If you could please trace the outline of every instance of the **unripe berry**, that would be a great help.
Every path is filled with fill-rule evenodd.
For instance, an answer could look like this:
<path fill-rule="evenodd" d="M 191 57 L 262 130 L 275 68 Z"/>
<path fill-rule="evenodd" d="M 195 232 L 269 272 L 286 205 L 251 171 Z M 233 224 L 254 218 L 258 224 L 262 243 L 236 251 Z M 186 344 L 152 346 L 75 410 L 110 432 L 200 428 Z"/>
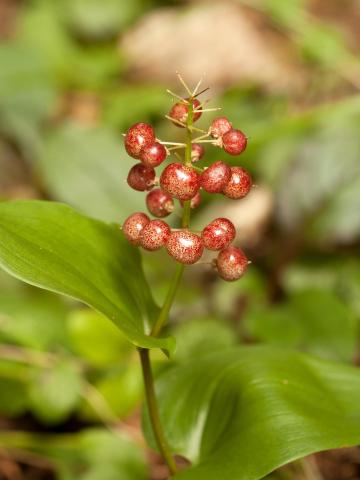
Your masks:
<path fill-rule="evenodd" d="M 193 264 L 201 258 L 204 248 L 202 239 L 197 235 L 186 230 L 181 230 L 179 231 L 173 231 L 171 234 L 166 246 L 169 255 L 179 262 L 185 264 Z"/>
<path fill-rule="evenodd" d="M 155 178 L 155 172 L 153 168 L 144 165 L 140 163 L 138 163 L 131 168 L 128 174 L 127 181 L 128 185 L 132 188 L 138 191 L 142 191 L 149 190 L 154 186 Z"/>
<path fill-rule="evenodd" d="M 140 240 L 141 234 L 143 229 L 150 221 L 149 217 L 145 214 L 141 212 L 137 212 L 129 216 L 125 221 L 122 227 L 122 231 L 129 242 L 135 245 L 140 245 Z"/>
<path fill-rule="evenodd" d="M 230 166 L 225 163 L 221 161 L 217 161 L 205 170 L 201 175 L 201 179 L 200 183 L 202 188 L 206 191 L 210 193 L 221 193 L 227 184 L 230 180 L 231 176 L 231 170 Z"/>
<path fill-rule="evenodd" d="M 232 129 L 232 125 L 230 121 L 225 117 L 218 117 L 212 121 L 209 131 L 210 135 L 214 138 L 220 138 L 226 133 Z"/>
<path fill-rule="evenodd" d="M 174 209 L 174 203 L 171 195 L 164 191 L 159 188 L 157 188 L 148 193 L 146 200 L 146 204 L 148 209 L 150 213 L 156 217 L 162 218 L 168 216 Z"/>
<path fill-rule="evenodd" d="M 190 208 L 193 209 L 197 208 L 201 203 L 201 197 L 200 192 L 197 192 L 195 196 L 190 200 Z M 184 201 L 180 200 L 181 207 L 182 206 L 184 206 Z"/>
<path fill-rule="evenodd" d="M 228 247 L 219 252 L 216 262 L 216 266 L 218 273 L 220 277 L 227 281 L 234 281 L 238 279 L 243 275 L 247 268 L 249 263 L 247 258 L 244 253 L 241 249 L 234 246 L 228 246 Z"/>
<path fill-rule="evenodd" d="M 146 224 L 142 231 L 140 238 L 140 245 L 145 249 L 150 251 L 154 251 L 159 249 L 164 246 L 167 242 L 170 236 L 171 232 L 169 225 L 165 222 L 161 220 L 152 220 Z"/>
<path fill-rule="evenodd" d="M 169 116 L 173 119 L 179 122 L 186 124 L 188 116 L 189 105 L 184 102 L 178 102 L 174 104 L 169 113 Z M 197 121 L 201 116 L 201 111 L 193 112 L 193 122 Z M 198 109 L 201 105 L 198 99 L 193 99 L 193 109 Z M 175 122 L 173 122 L 177 127 L 183 127 Z"/>
<path fill-rule="evenodd" d="M 203 156 L 205 152 L 205 150 L 203 146 L 199 144 L 195 143 L 192 144 L 191 155 L 191 161 L 194 163 L 198 162 Z"/>
<path fill-rule="evenodd" d="M 188 200 L 195 196 L 200 187 L 200 176 L 192 167 L 184 165 L 180 163 L 170 163 L 163 171 L 160 178 L 160 184 L 163 190 L 164 190 L 174 197 L 183 200 Z"/>
<path fill-rule="evenodd" d="M 237 199 L 245 197 L 249 192 L 251 188 L 252 184 L 252 180 L 250 174 L 246 170 L 241 167 L 231 167 L 231 176 L 230 180 L 227 184 L 223 190 L 223 194 L 229 198 L 233 199 Z"/>
<path fill-rule="evenodd" d="M 224 150 L 231 155 L 238 155 L 242 153 L 246 149 L 247 143 L 247 138 L 243 132 L 239 130 L 235 129 L 231 129 L 226 133 L 222 137 L 222 146 Z"/>
<path fill-rule="evenodd" d="M 154 143 L 150 145 L 145 147 L 141 152 L 140 157 L 141 162 L 147 166 L 151 167 L 155 167 L 159 165 L 166 159 L 167 155 L 166 148 L 162 144 L 158 142 L 154 142 Z"/>
<path fill-rule="evenodd" d="M 155 141 L 155 134 L 154 130 L 151 125 L 144 123 L 140 122 L 135 124 L 129 128 L 125 136 L 124 142 L 126 151 L 131 157 L 136 158 L 140 158 L 141 151 L 146 147 L 154 143 Z"/>
<path fill-rule="evenodd" d="M 234 239 L 236 234 L 236 230 L 232 222 L 225 218 L 217 218 L 205 227 L 202 232 L 202 237 L 205 248 L 212 250 L 220 250 L 228 246 Z"/>

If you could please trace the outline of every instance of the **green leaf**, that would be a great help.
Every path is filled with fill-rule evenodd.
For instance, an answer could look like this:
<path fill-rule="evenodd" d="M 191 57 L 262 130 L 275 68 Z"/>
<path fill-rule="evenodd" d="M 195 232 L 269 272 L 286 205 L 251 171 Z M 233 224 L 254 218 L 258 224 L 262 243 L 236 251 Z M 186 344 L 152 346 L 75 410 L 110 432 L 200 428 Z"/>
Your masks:
<path fill-rule="evenodd" d="M 360 371 L 355 368 L 325 361 L 290 351 L 258 347 L 239 347 L 226 352 L 222 352 L 204 357 L 169 370 L 158 379 L 157 392 L 160 403 L 160 415 L 173 451 L 186 457 L 193 463 L 192 467 L 178 474 L 176 478 L 187 480 L 235 480 L 257 480 L 284 464 L 317 451 L 347 446 L 356 445 L 360 442 Z M 147 437 L 153 442 L 146 422 Z"/>
<path fill-rule="evenodd" d="M 27 402 L 27 395 L 26 388 L 23 382 L 12 378 L 1 378 L 1 370 L 0 373 L 0 389 L 1 393 L 0 398 L 0 414 L 8 416 L 14 416 L 18 415 L 22 413 L 26 410 Z"/>
<path fill-rule="evenodd" d="M 73 297 L 91 306 L 112 320 L 135 345 L 150 348 L 161 348 L 172 351 L 174 346 L 174 339 L 152 338 L 146 335 L 158 310 L 153 300 L 142 271 L 139 251 L 127 242 L 117 226 L 107 224 L 85 217 L 67 206 L 51 202 L 33 201 L 0 202 L 0 265 L 8 272 L 24 281 L 42 288 Z"/>

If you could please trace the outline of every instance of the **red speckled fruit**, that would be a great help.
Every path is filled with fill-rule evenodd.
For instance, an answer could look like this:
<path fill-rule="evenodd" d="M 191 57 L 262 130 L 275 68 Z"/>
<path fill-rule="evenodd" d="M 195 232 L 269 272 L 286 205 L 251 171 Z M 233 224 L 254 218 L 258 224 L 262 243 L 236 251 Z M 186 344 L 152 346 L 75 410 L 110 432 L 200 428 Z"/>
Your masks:
<path fill-rule="evenodd" d="M 150 251 L 154 251 L 159 249 L 164 246 L 167 242 L 170 236 L 171 232 L 169 225 L 165 222 L 161 220 L 152 220 L 146 224 L 141 233 L 140 240 L 140 245 L 145 249 Z"/>
<path fill-rule="evenodd" d="M 154 130 L 151 125 L 144 123 L 137 123 L 129 128 L 125 136 L 124 142 L 125 148 L 127 152 L 131 157 L 136 158 L 140 158 L 141 151 L 146 147 L 153 144 L 155 141 L 155 134 Z"/>
<path fill-rule="evenodd" d="M 194 163 L 198 162 L 203 156 L 205 152 L 205 150 L 203 146 L 199 144 L 195 143 L 192 144 L 191 157 L 191 161 Z"/>
<path fill-rule="evenodd" d="M 225 117 L 218 117 L 212 121 L 209 131 L 210 135 L 214 138 L 220 138 L 226 133 L 232 129 L 232 125 L 230 121 Z"/>
<path fill-rule="evenodd" d="M 248 266 L 248 260 L 243 251 L 239 248 L 233 246 L 229 246 L 220 252 L 219 253 L 216 262 L 216 266 L 218 273 L 220 277 L 227 281 L 234 281 L 238 279 L 243 275 L 246 270 Z"/>
<path fill-rule="evenodd" d="M 197 192 L 195 196 L 190 200 L 190 205 L 191 209 L 194 209 L 198 207 L 201 203 L 201 197 L 200 192 Z M 181 207 L 182 206 L 184 206 L 184 201 L 180 200 Z"/>
<path fill-rule="evenodd" d="M 171 234 L 166 247 L 169 255 L 179 262 L 185 264 L 192 264 L 196 262 L 201 258 L 204 248 L 202 239 L 197 235 L 186 230 L 182 230 L 178 231 L 173 231 Z"/>
<path fill-rule="evenodd" d="M 128 185 L 132 188 L 138 191 L 142 191 L 149 190 L 154 187 L 155 177 L 155 172 L 153 168 L 144 165 L 140 163 L 138 163 L 131 168 L 128 175 L 127 180 Z"/>
<path fill-rule="evenodd" d="M 233 199 L 237 199 L 245 197 L 249 192 L 251 188 L 252 184 L 252 180 L 250 174 L 246 170 L 241 167 L 231 167 L 231 178 L 223 190 L 223 194 L 229 198 Z"/>
<path fill-rule="evenodd" d="M 212 250 L 220 250 L 228 246 L 234 239 L 236 234 L 236 230 L 232 222 L 225 218 L 217 218 L 205 227 L 202 232 L 202 237 L 205 248 Z"/>
<path fill-rule="evenodd" d="M 195 196 L 200 187 L 200 175 L 191 167 L 178 163 L 170 163 L 163 171 L 160 178 L 160 184 L 163 190 L 164 190 L 174 197 L 183 200 L 188 200 Z"/>
<path fill-rule="evenodd" d="M 141 212 L 137 212 L 129 216 L 125 221 L 122 227 L 122 231 L 129 242 L 135 245 L 140 245 L 140 240 L 141 234 L 143 229 L 150 221 L 149 217 L 145 214 Z"/>
<path fill-rule="evenodd" d="M 174 209 L 174 203 L 171 195 L 164 191 L 159 188 L 157 188 L 148 193 L 146 200 L 146 204 L 149 212 L 155 216 L 160 218 L 168 216 Z"/>
<path fill-rule="evenodd" d="M 182 102 L 178 102 L 174 104 L 169 113 L 169 116 L 173 119 L 179 122 L 186 124 L 188 115 L 188 104 Z M 201 116 L 202 112 L 193 112 L 193 122 L 197 121 Z M 197 99 L 193 99 L 193 108 L 196 109 L 200 107 L 201 103 Z M 175 122 L 172 122 L 178 127 L 182 128 L 182 126 Z"/>
<path fill-rule="evenodd" d="M 222 147 L 228 154 L 233 155 L 238 155 L 242 153 L 246 149 L 247 143 L 247 138 L 243 132 L 236 129 L 232 129 L 226 133 L 222 137 Z"/>
<path fill-rule="evenodd" d="M 205 170 L 201 175 L 201 187 L 206 191 L 210 193 L 221 193 L 227 184 L 230 180 L 231 176 L 231 170 L 230 166 L 225 163 L 221 161 L 217 161 Z"/>
<path fill-rule="evenodd" d="M 154 143 L 150 145 L 145 147 L 141 152 L 140 157 L 141 162 L 147 166 L 151 167 L 155 167 L 161 164 L 167 157 L 167 153 L 166 149 L 162 144 L 158 142 L 154 142 Z"/>

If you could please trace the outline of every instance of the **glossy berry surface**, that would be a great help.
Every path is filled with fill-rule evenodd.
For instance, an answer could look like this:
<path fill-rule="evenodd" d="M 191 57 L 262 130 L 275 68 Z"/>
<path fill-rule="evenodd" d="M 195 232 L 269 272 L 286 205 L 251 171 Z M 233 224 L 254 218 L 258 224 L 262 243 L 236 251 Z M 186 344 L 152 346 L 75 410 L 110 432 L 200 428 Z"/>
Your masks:
<path fill-rule="evenodd" d="M 139 191 L 143 191 L 150 190 L 154 186 L 155 178 L 155 170 L 142 164 L 143 163 L 138 163 L 131 168 L 128 174 L 127 181 L 128 185 L 135 190 Z"/>
<path fill-rule="evenodd" d="M 202 232 L 202 237 L 205 248 L 212 250 L 220 250 L 226 247 L 234 240 L 236 233 L 235 227 L 231 221 L 225 218 L 217 218 L 205 227 Z"/>
<path fill-rule="evenodd" d="M 223 190 L 223 194 L 229 198 L 233 199 L 237 199 L 245 197 L 249 192 L 251 188 L 252 184 L 252 180 L 250 174 L 246 170 L 241 167 L 231 167 L 231 176 L 230 180 L 227 184 Z"/>
<path fill-rule="evenodd" d="M 148 193 L 146 200 L 146 204 L 148 209 L 150 213 L 156 217 L 162 218 L 167 216 L 173 211 L 174 207 L 174 203 L 171 195 L 159 188 L 157 188 Z"/>
<path fill-rule="evenodd" d="M 238 155 L 242 153 L 246 149 L 247 143 L 247 138 L 243 132 L 236 129 L 232 129 L 226 133 L 222 137 L 222 144 L 224 151 L 231 155 Z"/>
<path fill-rule="evenodd" d="M 139 245 L 142 231 L 145 226 L 150 222 L 150 218 L 145 214 L 141 212 L 137 212 L 129 216 L 125 221 L 122 227 L 122 231 L 129 242 L 135 245 Z"/>
<path fill-rule="evenodd" d="M 231 176 L 231 170 L 230 166 L 225 163 L 221 161 L 217 161 L 205 170 L 201 175 L 201 179 L 200 183 L 202 188 L 206 191 L 210 193 L 221 193 L 227 184 L 230 180 Z"/>
<path fill-rule="evenodd" d="M 204 155 L 205 151 L 204 147 L 201 145 L 197 143 L 193 143 L 192 145 L 191 152 L 191 161 L 194 163 L 198 162 Z"/>
<path fill-rule="evenodd" d="M 141 152 L 140 157 L 141 162 L 145 165 L 151 167 L 155 167 L 161 164 L 167 157 L 167 153 L 166 149 L 162 144 L 158 142 L 154 142 L 154 143 L 150 145 L 145 147 Z"/>
<path fill-rule="evenodd" d="M 186 102 L 178 102 L 174 104 L 169 113 L 169 116 L 173 119 L 184 124 L 186 124 L 188 116 L 189 106 Z M 193 122 L 197 121 L 201 116 L 201 111 L 197 112 L 193 112 Z M 198 99 L 193 99 L 193 108 L 198 109 L 201 105 Z M 177 127 L 183 127 L 176 122 L 173 122 Z"/>
<path fill-rule="evenodd" d="M 140 237 L 140 245 L 145 249 L 150 251 L 154 251 L 159 249 L 165 245 L 169 238 L 171 233 L 171 229 L 167 223 L 161 220 L 152 220 L 146 224 L 142 230 Z"/>
<path fill-rule="evenodd" d="M 160 178 L 160 182 L 161 188 L 174 197 L 183 200 L 188 200 L 195 196 L 200 187 L 200 175 L 191 167 L 178 163 L 171 163 L 163 171 Z"/>
<path fill-rule="evenodd" d="M 209 130 L 210 135 L 214 138 L 219 138 L 223 137 L 224 134 L 228 132 L 232 129 L 232 125 L 230 121 L 225 117 L 219 117 L 215 119 L 214 119 L 211 124 Z"/>
<path fill-rule="evenodd" d="M 166 246 L 169 255 L 179 262 L 185 264 L 192 264 L 196 262 L 201 258 L 204 248 L 202 239 L 197 235 L 186 230 L 179 231 L 173 231 L 171 234 Z"/>
<path fill-rule="evenodd" d="M 152 145 L 155 141 L 155 134 L 154 130 L 152 126 L 148 124 L 140 122 L 135 124 L 129 128 L 125 136 L 124 142 L 125 148 L 128 154 L 132 157 L 137 159 L 140 158 L 141 152 L 146 146 Z"/>
<path fill-rule="evenodd" d="M 243 251 L 239 248 L 232 246 L 228 246 L 228 247 L 219 252 L 216 262 L 216 266 L 218 273 L 220 277 L 227 281 L 234 281 L 240 278 L 245 272 L 248 266 L 248 260 L 246 256 Z"/>
<path fill-rule="evenodd" d="M 200 192 L 197 192 L 195 196 L 190 200 L 190 205 L 191 209 L 195 209 L 196 208 L 201 204 L 201 196 Z M 184 201 L 180 200 L 181 207 L 182 206 L 184 206 Z"/>

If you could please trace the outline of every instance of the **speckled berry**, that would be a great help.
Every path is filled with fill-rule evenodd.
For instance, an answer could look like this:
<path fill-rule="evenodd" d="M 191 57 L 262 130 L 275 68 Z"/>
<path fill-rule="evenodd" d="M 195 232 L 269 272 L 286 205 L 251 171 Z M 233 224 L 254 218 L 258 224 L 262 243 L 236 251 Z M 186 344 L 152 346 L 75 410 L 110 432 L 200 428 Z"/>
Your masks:
<path fill-rule="evenodd" d="M 201 197 L 200 192 L 197 192 L 195 196 L 190 200 L 190 205 L 191 209 L 194 209 L 198 207 L 201 203 Z M 184 206 L 184 201 L 180 200 L 181 207 L 182 206 Z"/>
<path fill-rule="evenodd" d="M 239 248 L 232 246 L 228 246 L 228 247 L 219 252 L 218 256 L 216 260 L 216 266 L 218 273 L 220 277 L 227 281 L 234 281 L 238 279 L 243 275 L 246 270 L 248 266 L 248 260 L 243 251 Z"/>
<path fill-rule="evenodd" d="M 166 159 L 167 155 L 166 148 L 162 144 L 158 142 L 154 142 L 154 143 L 150 145 L 145 147 L 141 152 L 140 157 L 141 162 L 147 166 L 151 167 L 155 167 L 159 165 Z"/>
<path fill-rule="evenodd" d="M 183 200 L 188 200 L 195 196 L 200 187 L 200 176 L 191 166 L 187 166 L 180 163 L 170 163 L 163 171 L 160 178 L 160 184 L 163 190 L 164 190 L 174 197 Z"/>
<path fill-rule="evenodd" d="M 149 217 L 145 214 L 141 212 L 137 212 L 129 216 L 125 221 L 122 227 L 122 231 L 129 242 L 135 245 L 140 245 L 140 240 L 141 234 L 143 229 L 150 221 Z"/>
<path fill-rule="evenodd" d="M 177 122 L 172 122 L 177 126 L 182 127 L 178 122 L 180 122 L 186 124 L 188 116 L 189 105 L 184 102 L 178 102 L 174 104 L 169 113 L 169 116 L 173 119 L 177 121 Z M 201 116 L 201 111 L 193 112 L 193 122 L 197 121 Z M 198 99 L 193 99 L 193 108 L 198 110 L 201 105 Z"/>
<path fill-rule="evenodd" d="M 140 191 L 150 190 L 154 186 L 155 178 L 155 172 L 153 168 L 145 166 L 141 163 L 138 163 L 131 168 L 128 174 L 127 181 L 128 185 L 135 190 Z"/>
<path fill-rule="evenodd" d="M 231 170 L 230 166 L 225 163 L 221 161 L 217 161 L 206 169 L 201 175 L 201 187 L 206 191 L 210 193 L 221 193 L 222 191 L 230 180 L 231 176 Z"/>
<path fill-rule="evenodd" d="M 231 176 L 230 180 L 227 184 L 223 190 L 223 194 L 229 198 L 233 199 L 237 199 L 245 197 L 249 192 L 251 188 L 252 184 L 252 180 L 250 174 L 246 170 L 241 167 L 231 167 Z"/>
<path fill-rule="evenodd" d="M 202 233 L 202 237 L 205 248 L 212 250 L 220 250 L 226 247 L 234 240 L 236 233 L 235 227 L 231 221 L 226 218 L 221 217 L 214 220 L 203 229 Z"/>
<path fill-rule="evenodd" d="M 150 251 L 154 251 L 159 249 L 164 246 L 167 242 L 170 236 L 171 232 L 169 225 L 165 222 L 161 220 L 150 220 L 144 227 L 141 233 L 140 240 L 140 245 L 145 249 Z"/>
<path fill-rule="evenodd" d="M 186 230 L 181 230 L 177 231 L 173 231 L 171 234 L 166 246 L 169 255 L 179 262 L 185 264 L 192 264 L 196 262 L 201 258 L 204 248 L 202 239 L 197 235 Z"/>
<path fill-rule="evenodd" d="M 222 137 L 222 146 L 225 152 L 231 155 L 238 155 L 242 153 L 246 149 L 247 143 L 247 138 L 243 132 L 239 130 L 235 129 L 231 129 L 226 133 Z"/>
<path fill-rule="evenodd" d="M 191 154 L 191 161 L 194 163 L 198 162 L 203 156 L 205 152 L 205 150 L 203 146 L 197 143 L 193 143 L 192 145 Z"/>
<path fill-rule="evenodd" d="M 225 117 L 218 117 L 212 121 L 209 131 L 210 135 L 214 138 L 220 138 L 226 133 L 232 129 L 232 125 L 230 121 Z"/>
<path fill-rule="evenodd" d="M 174 203 L 171 195 L 159 188 L 157 188 L 148 193 L 146 200 L 146 204 L 148 209 L 150 213 L 156 217 L 162 218 L 168 216 L 174 209 Z"/>
<path fill-rule="evenodd" d="M 125 148 L 127 152 L 131 157 L 136 158 L 140 158 L 141 151 L 146 147 L 153 144 L 155 141 L 155 135 L 154 130 L 151 125 L 144 123 L 137 123 L 129 128 L 125 136 L 124 142 Z"/>

